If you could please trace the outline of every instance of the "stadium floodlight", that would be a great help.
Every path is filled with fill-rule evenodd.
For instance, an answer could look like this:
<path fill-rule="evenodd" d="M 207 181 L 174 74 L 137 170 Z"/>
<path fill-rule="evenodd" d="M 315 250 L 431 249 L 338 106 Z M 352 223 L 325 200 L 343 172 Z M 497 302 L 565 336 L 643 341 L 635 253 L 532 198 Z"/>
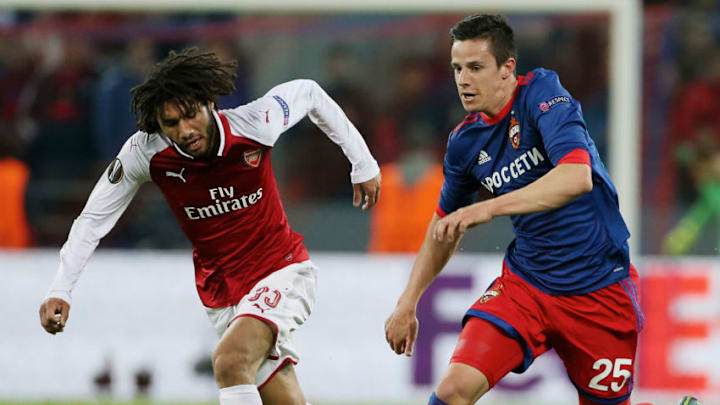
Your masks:
<path fill-rule="evenodd" d="M 172 12 L 185 11 L 209 12 L 213 11 L 278 13 L 355 12 L 467 13 L 488 10 L 509 14 L 520 13 L 565 14 L 607 13 L 609 17 L 609 117 L 608 130 L 609 152 L 609 169 L 618 190 L 621 210 L 631 232 L 631 250 L 633 254 L 638 254 L 640 235 L 640 136 L 642 113 L 640 108 L 642 27 L 642 4 L 640 0 L 594 0 L 590 1 L 562 0 L 372 0 L 201 0 L 0 0 L 0 5 L 7 9 L 45 10 L 164 11 Z"/>

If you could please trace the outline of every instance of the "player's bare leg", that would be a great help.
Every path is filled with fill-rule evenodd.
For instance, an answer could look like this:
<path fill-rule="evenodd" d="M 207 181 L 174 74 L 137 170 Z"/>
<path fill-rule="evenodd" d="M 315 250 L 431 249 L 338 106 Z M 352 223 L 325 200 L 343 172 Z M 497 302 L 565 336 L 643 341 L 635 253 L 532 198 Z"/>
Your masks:
<path fill-rule="evenodd" d="M 243 384 L 255 384 L 255 376 L 262 362 L 267 356 L 274 341 L 274 332 L 269 325 L 262 321 L 252 317 L 240 317 L 234 321 L 223 335 L 213 354 L 213 368 L 218 387 L 223 388 Z"/>
<path fill-rule="evenodd" d="M 260 390 L 260 394 L 264 405 L 305 405 L 306 403 L 303 394 L 301 390 L 294 370 L 294 366 L 290 363 L 286 363 Z"/>
<path fill-rule="evenodd" d="M 485 375 L 474 367 L 461 363 L 451 363 L 445 375 L 436 389 L 435 395 L 439 400 L 448 405 L 469 405 L 473 404 L 483 395 L 489 390 L 489 384 Z"/>

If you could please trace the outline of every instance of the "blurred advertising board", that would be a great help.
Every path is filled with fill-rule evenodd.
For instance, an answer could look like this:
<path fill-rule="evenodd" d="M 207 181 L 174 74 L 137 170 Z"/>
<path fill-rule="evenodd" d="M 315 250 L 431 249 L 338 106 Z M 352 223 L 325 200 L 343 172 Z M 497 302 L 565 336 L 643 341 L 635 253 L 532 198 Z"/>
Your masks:
<path fill-rule="evenodd" d="M 76 398 L 112 397 L 125 400 L 139 394 L 166 401 L 216 400 L 216 389 L 207 361 L 217 340 L 194 289 L 192 262 L 190 252 L 98 251 L 75 289 L 70 319 L 65 332 L 52 337 L 40 328 L 36 311 L 56 270 L 57 252 L 32 250 L 17 252 L 0 252 L 0 266 L 5 280 L 0 285 L 0 399 Z M 296 370 L 309 401 L 401 403 L 426 401 L 444 371 L 457 339 L 462 315 L 500 272 L 502 255 L 456 255 L 429 289 L 418 307 L 420 333 L 413 358 L 393 354 L 385 342 L 383 326 L 405 284 L 413 261 L 412 255 L 313 254 L 311 259 L 319 266 L 318 299 L 311 319 L 295 334 L 301 360 Z M 642 276 L 642 302 L 646 317 L 636 368 L 634 401 L 652 401 L 657 405 L 674 403 L 682 394 L 695 394 L 707 404 L 720 404 L 720 264 L 716 260 L 647 258 L 636 262 Z M 522 401 L 575 404 L 577 394 L 568 379 L 561 362 L 552 351 L 535 360 L 529 371 L 521 375 L 511 374 L 486 396 L 487 403 Z M 142 372 L 152 377 L 144 395 L 138 382 Z"/>

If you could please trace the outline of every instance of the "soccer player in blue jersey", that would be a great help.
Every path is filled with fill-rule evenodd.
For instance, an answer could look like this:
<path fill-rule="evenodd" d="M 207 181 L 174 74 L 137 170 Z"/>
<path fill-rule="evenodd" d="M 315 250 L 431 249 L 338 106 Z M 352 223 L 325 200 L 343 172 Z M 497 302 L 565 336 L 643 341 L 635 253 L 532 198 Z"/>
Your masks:
<path fill-rule="evenodd" d="M 470 114 L 450 133 L 444 165 L 444 182 L 437 212 L 432 218 L 407 285 L 385 327 L 387 342 L 397 354 L 411 355 L 419 327 L 415 308 L 423 292 L 445 265 L 465 231 L 499 216 L 510 216 L 516 237 L 507 248 L 501 275 L 471 307 L 463 319 L 464 326 L 447 371 L 428 404 L 472 404 L 510 371 L 521 373 L 541 354 L 553 348 L 564 362 L 571 381 L 578 390 L 580 404 L 630 404 L 637 339 L 644 320 L 638 304 L 638 276 L 630 261 L 628 243 L 629 233 L 619 211 L 616 191 L 587 131 L 579 103 L 563 88 L 555 72 L 539 68 L 523 76 L 517 76 L 513 31 L 502 16 L 476 15 L 461 20 L 451 30 L 451 63 L 461 103 Z"/>

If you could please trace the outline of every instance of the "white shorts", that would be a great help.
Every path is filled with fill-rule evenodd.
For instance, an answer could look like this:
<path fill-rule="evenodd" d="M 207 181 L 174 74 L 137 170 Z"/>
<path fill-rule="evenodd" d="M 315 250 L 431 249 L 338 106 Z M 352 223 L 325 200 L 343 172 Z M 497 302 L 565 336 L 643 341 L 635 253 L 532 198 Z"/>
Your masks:
<path fill-rule="evenodd" d="M 276 339 L 268 357 L 261 365 L 256 375 L 256 384 L 260 389 L 287 361 L 297 365 L 299 358 L 294 345 L 293 332 L 307 320 L 315 303 L 317 272 L 317 268 L 310 260 L 299 263 L 295 263 L 285 267 L 273 273 L 261 280 L 236 305 L 222 308 L 206 308 L 207 313 L 217 332 L 220 337 L 224 334 L 231 322 L 239 317 L 248 316 L 262 320 L 271 326 L 274 330 Z"/>

